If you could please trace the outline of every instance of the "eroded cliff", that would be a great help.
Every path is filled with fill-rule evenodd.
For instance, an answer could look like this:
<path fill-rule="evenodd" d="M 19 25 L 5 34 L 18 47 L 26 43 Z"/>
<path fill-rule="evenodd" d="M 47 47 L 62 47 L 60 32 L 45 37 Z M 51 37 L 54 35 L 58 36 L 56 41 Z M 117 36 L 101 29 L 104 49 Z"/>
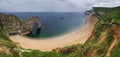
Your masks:
<path fill-rule="evenodd" d="M 36 17 L 32 17 L 26 20 L 21 19 L 16 16 L 12 14 L 6 14 L 8 15 L 1 13 L 0 14 L 0 19 L 2 28 L 7 34 L 12 35 L 18 34 L 23 35 L 31 33 L 33 28 L 33 26 L 35 23 L 37 27 L 36 27 L 38 31 L 41 27 L 41 24 L 39 18 L 40 17 L 34 16 Z"/>

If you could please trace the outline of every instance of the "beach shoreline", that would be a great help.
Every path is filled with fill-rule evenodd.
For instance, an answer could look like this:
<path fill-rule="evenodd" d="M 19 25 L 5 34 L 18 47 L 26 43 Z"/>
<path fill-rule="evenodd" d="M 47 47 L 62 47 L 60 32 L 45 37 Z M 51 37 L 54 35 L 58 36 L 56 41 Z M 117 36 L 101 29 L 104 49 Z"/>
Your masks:
<path fill-rule="evenodd" d="M 15 42 L 19 43 L 21 47 L 28 49 L 38 50 L 45 51 L 51 51 L 52 50 L 60 47 L 61 49 L 63 47 L 72 45 L 77 44 L 79 43 L 84 44 L 86 41 L 90 36 L 94 28 L 94 26 L 97 22 L 97 19 L 93 18 L 95 17 L 90 16 L 86 19 L 85 24 L 85 25 L 81 27 L 81 28 L 76 30 L 72 32 L 61 36 L 49 38 L 47 39 L 33 39 L 19 35 L 9 36 L 10 39 L 14 42 Z"/>

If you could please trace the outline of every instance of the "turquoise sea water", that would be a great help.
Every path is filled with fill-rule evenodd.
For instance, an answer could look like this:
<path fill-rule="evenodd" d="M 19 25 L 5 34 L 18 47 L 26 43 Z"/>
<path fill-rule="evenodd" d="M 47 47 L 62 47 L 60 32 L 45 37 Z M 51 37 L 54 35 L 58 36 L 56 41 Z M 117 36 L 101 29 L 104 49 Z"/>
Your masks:
<path fill-rule="evenodd" d="M 44 38 L 53 37 L 66 34 L 67 33 L 71 32 L 81 27 L 84 23 L 87 16 L 86 14 L 85 16 L 83 12 L 9 12 L 16 15 L 20 18 L 23 19 L 27 19 L 33 16 L 38 16 L 40 19 L 41 25 L 42 23 L 42 28 L 40 32 L 40 34 L 32 35 L 34 34 L 29 34 L 28 36 L 32 38 Z"/>

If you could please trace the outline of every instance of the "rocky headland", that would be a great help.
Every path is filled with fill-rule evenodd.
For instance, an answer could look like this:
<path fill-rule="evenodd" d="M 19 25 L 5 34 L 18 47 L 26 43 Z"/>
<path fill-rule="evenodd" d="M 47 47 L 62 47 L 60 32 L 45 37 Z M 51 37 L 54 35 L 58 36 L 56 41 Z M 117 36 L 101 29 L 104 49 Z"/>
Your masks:
<path fill-rule="evenodd" d="M 28 18 L 30 19 L 25 20 L 21 19 L 16 16 L 12 14 L 6 14 L 0 13 L 0 18 L 1 24 L 0 25 L 4 27 L 1 28 L 9 35 L 17 35 L 17 34 L 21 35 L 25 35 L 31 33 L 32 33 L 33 25 L 34 25 L 38 26 L 36 28 L 36 30 L 40 30 L 41 28 L 41 24 L 39 19 L 40 18 L 36 16 L 32 17 Z M 36 31 L 36 33 L 37 33 L 37 32 Z"/>
<path fill-rule="evenodd" d="M 47 51 L 52 51 L 54 49 L 59 48 L 63 48 L 63 47 L 72 45 L 77 44 L 79 43 L 84 44 L 91 34 L 94 28 L 94 26 L 98 20 L 94 17 L 93 16 L 89 16 L 86 20 L 84 26 L 78 29 L 74 30 L 74 31 L 61 36 L 53 37 L 46 39 L 32 39 L 28 37 L 23 36 L 25 37 L 18 35 L 10 36 L 10 39 L 14 42 L 16 42 L 20 44 L 20 46 L 22 46 L 24 48 L 36 50 Z"/>
<path fill-rule="evenodd" d="M 57 37 L 50 39 L 32 39 L 18 35 L 9 37 L 6 37 L 6 35 L 2 29 L 6 27 L 2 25 L 0 27 L 0 55 L 3 55 L 1 57 L 120 57 L 120 15 L 120 6 L 118 7 L 111 8 L 99 7 L 93 7 L 93 10 L 87 12 L 85 13 L 89 15 L 90 12 L 90 17 L 85 21 L 87 21 L 83 27 L 75 31 L 70 33 L 56 38 Z M 15 46 L 16 41 L 21 46 L 23 47 L 21 48 L 16 48 L 18 47 L 17 45 Z M 10 53 L 5 51 L 9 51 L 11 52 L 10 56 L 8 53 Z M 49 49 L 49 52 L 42 52 L 44 51 L 48 51 Z M 96 22 L 96 19 L 98 19 L 98 22 Z M 23 49 L 23 48 L 27 48 L 28 49 Z M 0 19 L 0 23 L 1 25 L 1 21 Z M 12 41 L 8 40 L 11 39 Z M 94 14 L 91 14 L 92 13 Z"/>

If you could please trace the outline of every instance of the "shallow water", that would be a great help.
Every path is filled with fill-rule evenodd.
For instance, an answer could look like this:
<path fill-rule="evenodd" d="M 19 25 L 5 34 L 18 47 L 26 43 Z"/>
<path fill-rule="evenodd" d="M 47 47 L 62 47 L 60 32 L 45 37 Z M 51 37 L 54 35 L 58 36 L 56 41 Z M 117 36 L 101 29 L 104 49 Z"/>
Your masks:
<path fill-rule="evenodd" d="M 23 19 L 27 19 L 33 16 L 38 16 L 40 19 L 41 25 L 42 23 L 42 28 L 40 32 L 40 34 L 35 35 L 31 34 L 27 35 L 30 37 L 35 38 L 44 38 L 53 37 L 61 35 L 63 35 L 70 32 L 75 30 L 76 29 L 80 28 L 84 23 L 86 18 L 86 14 L 85 16 L 83 12 L 9 12 L 16 15 L 20 18 Z"/>

